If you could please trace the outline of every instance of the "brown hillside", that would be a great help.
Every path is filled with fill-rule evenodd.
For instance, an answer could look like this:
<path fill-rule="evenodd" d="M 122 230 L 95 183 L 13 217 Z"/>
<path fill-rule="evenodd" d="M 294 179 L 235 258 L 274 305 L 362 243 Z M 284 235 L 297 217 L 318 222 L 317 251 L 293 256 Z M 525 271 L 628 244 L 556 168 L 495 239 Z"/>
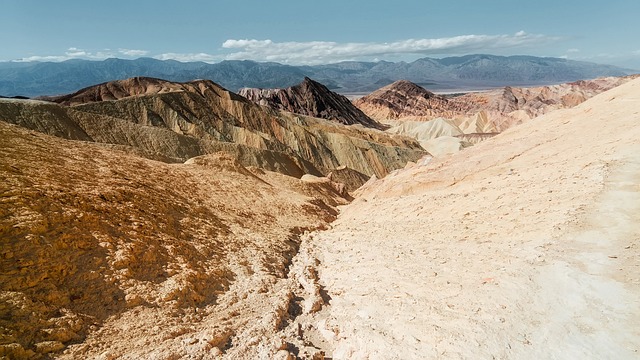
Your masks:
<path fill-rule="evenodd" d="M 67 358 L 121 357 L 207 357 L 245 343 L 237 351 L 262 356 L 275 353 L 276 349 L 250 349 L 241 333 L 247 328 L 270 333 L 288 316 L 279 309 L 294 299 L 294 291 L 280 283 L 299 244 L 301 231 L 321 226 L 335 217 L 335 206 L 346 202 L 328 184 L 306 182 L 276 173 L 248 170 L 226 154 L 218 153 L 184 164 L 169 164 L 148 160 L 90 143 L 59 139 L 0 122 L 0 242 L 0 356 L 21 359 L 64 350 Z M 196 337 L 198 344 L 184 348 Z"/>
<path fill-rule="evenodd" d="M 324 85 L 306 77 L 301 84 L 285 89 L 266 89 L 244 88 L 240 90 L 239 94 L 258 104 L 285 111 L 334 121 L 347 125 L 359 124 L 371 128 L 383 129 L 384 126 L 366 115 L 359 109 L 352 104 L 350 100 L 343 96 L 331 91 Z"/>
<path fill-rule="evenodd" d="M 407 161 L 414 161 L 425 153 L 416 142 L 406 138 L 390 136 L 379 131 L 360 127 L 348 127 L 319 119 L 278 112 L 262 107 L 209 81 L 203 80 L 186 83 L 171 83 L 153 79 L 135 78 L 118 82 L 99 85 L 56 100 L 75 105 L 68 107 L 52 105 L 47 106 L 31 101 L 12 101 L 4 100 L 0 102 L 0 120 L 18 124 L 53 135 L 74 138 L 66 135 L 78 133 L 90 140 L 111 145 L 129 147 L 138 153 L 150 158 L 169 161 L 182 162 L 192 157 L 231 148 L 234 154 L 255 153 L 250 156 L 243 155 L 239 159 L 247 166 L 261 166 L 268 163 L 267 171 L 282 168 L 299 168 L 285 173 L 296 176 L 306 173 L 324 175 L 341 166 L 346 166 L 366 176 L 383 176 L 393 169 L 403 167 Z M 287 159 L 287 166 L 278 166 L 269 159 Z M 110 101 L 100 101 L 112 97 L 119 99 Z"/>
<path fill-rule="evenodd" d="M 458 96 L 444 96 L 436 95 L 408 81 L 399 81 L 378 90 L 355 101 L 355 105 L 372 118 L 385 123 L 394 120 L 428 120 L 440 117 L 455 120 L 461 123 L 477 116 L 484 116 L 500 131 L 524 120 L 536 117 L 553 110 L 572 107 L 600 93 L 611 89 L 637 77 L 637 75 L 623 77 L 610 77 L 549 86 L 526 88 L 507 87 L 502 89 L 469 93 Z M 466 134 L 475 132 L 474 128 L 462 129 Z"/>
<path fill-rule="evenodd" d="M 448 100 L 444 97 L 433 93 L 411 82 L 404 80 L 400 80 L 375 91 L 368 95 L 354 101 L 354 105 L 372 118 L 382 122 L 408 117 L 445 117 L 454 113 L 449 113 Z"/>

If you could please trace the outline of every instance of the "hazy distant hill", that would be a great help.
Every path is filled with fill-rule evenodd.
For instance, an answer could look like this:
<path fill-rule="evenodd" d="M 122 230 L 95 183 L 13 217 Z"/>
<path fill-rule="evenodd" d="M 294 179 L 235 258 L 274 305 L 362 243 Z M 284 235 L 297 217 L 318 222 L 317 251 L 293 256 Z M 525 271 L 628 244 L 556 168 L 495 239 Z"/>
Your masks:
<path fill-rule="evenodd" d="M 138 76 L 156 77 L 174 81 L 186 81 L 196 79 L 210 79 L 233 91 L 243 87 L 264 88 L 286 88 L 302 82 L 305 77 L 311 77 L 340 93 L 357 92 L 369 92 L 401 79 L 405 79 L 434 90 L 510 85 L 514 86 L 558 83 L 605 76 L 620 76 L 630 74 L 634 71 L 613 66 L 555 58 L 544 58 L 528 56 L 517 56 L 470 55 L 440 59 L 424 58 L 411 62 L 344 62 L 333 64 L 313 66 L 297 66 L 249 61 L 225 61 L 213 64 L 198 62 L 185 63 L 171 60 L 163 61 L 147 58 L 133 60 L 109 59 L 103 61 L 71 60 L 57 63 L 47 62 L 22 63 L 8 62 L 0 63 L 0 95 L 9 96 L 23 95 L 28 96 L 53 95 L 67 93 L 98 83 Z"/>

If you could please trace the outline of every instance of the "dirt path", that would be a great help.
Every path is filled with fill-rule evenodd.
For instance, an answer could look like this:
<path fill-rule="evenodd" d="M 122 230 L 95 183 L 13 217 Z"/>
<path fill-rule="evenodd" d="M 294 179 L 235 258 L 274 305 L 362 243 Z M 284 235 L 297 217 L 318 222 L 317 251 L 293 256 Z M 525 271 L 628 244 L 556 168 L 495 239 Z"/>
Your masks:
<path fill-rule="evenodd" d="M 555 113 L 521 126 L 473 149 L 445 159 L 424 164 L 392 175 L 365 191 L 363 196 L 345 208 L 331 230 L 315 234 L 308 245 L 319 261 L 319 281 L 330 297 L 330 305 L 315 316 L 312 323 L 324 337 L 324 348 L 333 359 L 408 359 L 429 358 L 544 359 L 589 358 L 640 359 L 640 140 L 637 122 L 640 105 L 640 82 L 636 81 L 595 98 L 574 109 Z"/>

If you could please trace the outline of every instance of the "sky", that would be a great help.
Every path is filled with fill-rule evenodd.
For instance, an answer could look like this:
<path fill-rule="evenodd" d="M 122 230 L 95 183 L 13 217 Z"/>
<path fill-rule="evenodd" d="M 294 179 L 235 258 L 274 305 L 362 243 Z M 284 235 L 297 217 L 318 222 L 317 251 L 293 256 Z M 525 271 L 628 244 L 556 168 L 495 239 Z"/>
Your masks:
<path fill-rule="evenodd" d="M 411 61 L 423 57 L 440 57 L 476 54 L 552 56 L 640 69 L 640 0 L 546 0 L 526 1 L 510 0 L 369 1 L 353 0 L 294 1 L 286 0 L 125 0 L 94 1 L 58 0 L 0 0 L 0 61 L 62 61 L 75 58 L 99 60 L 114 57 L 125 59 L 148 57 L 165 60 L 218 62 L 224 60 L 239 60 L 271 61 L 294 65 L 331 63 L 350 60 L 371 61 Z"/>

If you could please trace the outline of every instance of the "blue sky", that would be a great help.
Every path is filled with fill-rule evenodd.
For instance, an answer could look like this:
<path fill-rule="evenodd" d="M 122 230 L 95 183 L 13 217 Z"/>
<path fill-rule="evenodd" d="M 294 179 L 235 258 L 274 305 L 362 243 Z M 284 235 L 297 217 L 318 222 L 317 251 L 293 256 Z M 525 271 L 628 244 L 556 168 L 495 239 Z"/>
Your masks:
<path fill-rule="evenodd" d="M 313 64 L 352 60 L 367 60 L 410 61 L 424 56 L 438 57 L 479 53 L 502 55 L 526 55 L 559 57 L 625 66 L 640 70 L 640 0 L 581 1 L 565 0 L 511 1 L 495 0 L 383 1 L 335 1 L 195 0 L 173 1 L 157 0 L 99 1 L 1 0 L 0 8 L 0 61 L 60 61 L 72 58 L 88 59 L 153 57 L 160 59 L 215 62 L 227 59 L 245 59 L 296 64 Z"/>

